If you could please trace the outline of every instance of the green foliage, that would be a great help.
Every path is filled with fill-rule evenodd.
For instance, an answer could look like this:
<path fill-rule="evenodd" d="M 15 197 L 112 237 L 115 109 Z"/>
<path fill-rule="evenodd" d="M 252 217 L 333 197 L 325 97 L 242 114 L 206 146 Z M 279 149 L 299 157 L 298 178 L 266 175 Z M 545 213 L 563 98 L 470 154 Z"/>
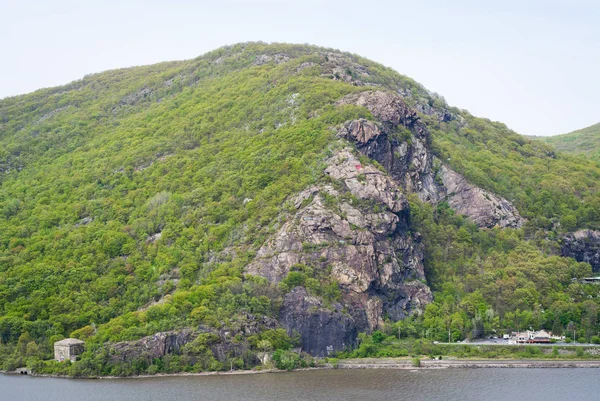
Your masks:
<path fill-rule="evenodd" d="M 435 294 L 434 303 L 427 306 L 422 316 L 415 316 L 394 324 L 390 332 L 410 337 L 420 337 L 440 341 L 455 341 L 467 338 L 477 338 L 529 328 L 544 329 L 560 334 L 566 330 L 569 321 L 583 331 L 584 337 L 589 338 L 597 331 L 600 310 L 599 299 L 600 290 L 597 286 L 580 284 L 572 278 L 580 278 L 592 274 L 588 264 L 552 255 L 544 250 L 554 246 L 548 238 L 538 241 L 525 239 L 523 230 L 499 229 L 481 230 L 443 205 L 436 207 L 422 203 L 412 196 L 411 207 L 414 229 L 421 232 L 425 249 L 425 265 L 428 282 Z"/>
<path fill-rule="evenodd" d="M 386 337 L 385 334 L 380 331 L 374 331 L 372 335 L 372 340 L 374 344 L 379 344 L 384 341 Z"/>
<path fill-rule="evenodd" d="M 136 339 L 162 331 L 202 326 L 230 332 L 257 316 L 277 317 L 283 294 L 299 285 L 328 303 L 341 300 L 340 286 L 331 276 L 327 260 L 295 266 L 278 288 L 259 278 L 243 275 L 243 269 L 268 237 L 280 226 L 286 198 L 325 179 L 322 160 L 331 155 L 335 126 L 355 118 L 373 118 L 363 107 L 334 105 L 342 96 L 365 89 L 322 74 L 321 64 L 328 62 L 324 49 L 309 46 L 251 43 L 222 48 L 192 60 L 118 70 L 92 75 L 64 86 L 0 100 L 0 365 L 6 370 L 27 365 L 41 372 L 75 376 L 149 374 L 251 367 L 255 362 L 251 352 L 275 349 L 282 369 L 293 369 L 309 363 L 289 350 L 297 341 L 282 330 L 270 330 L 233 340 L 250 344 L 253 351 L 219 361 L 210 350 L 219 339 L 203 333 L 179 353 L 154 360 L 143 359 L 114 363 L 103 344 Z M 411 230 L 422 232 L 427 279 L 435 293 L 435 302 L 421 315 L 386 325 L 385 330 L 363 337 L 355 356 L 404 356 L 431 348 L 429 340 L 454 341 L 527 326 L 567 332 L 587 341 L 598 332 L 598 288 L 572 281 L 590 273 L 589 265 L 556 256 L 558 233 L 582 227 L 600 228 L 600 167 L 580 158 L 553 154 L 550 147 L 521 137 L 504 126 L 451 108 L 460 118 L 443 123 L 433 116 L 421 116 L 432 132 L 432 145 L 439 157 L 476 184 L 512 200 L 529 221 L 523 230 L 480 230 L 442 203 L 436 207 L 411 199 Z M 353 55 L 342 55 L 368 69 L 368 82 L 384 90 L 408 93 L 407 104 L 433 107 L 434 111 L 448 108 L 443 99 L 388 68 Z M 51 363 L 53 342 L 67 336 L 85 339 L 88 348 L 79 362 Z M 412 344 L 393 348 L 391 336 L 420 338 Z M 410 132 L 402 129 L 390 134 L 395 141 L 410 141 Z M 256 62 L 281 53 L 291 56 L 288 62 Z M 305 244 L 305 252 L 335 245 L 331 244 Z M 323 195 L 326 204 L 337 208 L 337 199 Z M 361 75 L 349 65 L 347 74 L 355 78 Z"/>
<path fill-rule="evenodd" d="M 329 269 L 315 268 L 299 264 L 291 266 L 291 270 L 285 278 L 281 281 L 279 285 L 282 291 L 286 293 L 298 286 L 305 287 L 311 294 L 322 297 L 325 302 L 328 303 L 341 300 L 341 292 L 338 284 L 330 275 Z"/>
<path fill-rule="evenodd" d="M 281 45 L 278 50 L 292 52 L 298 57 L 283 65 L 252 65 L 257 55 L 274 51 L 277 46 L 249 44 L 211 53 L 194 60 L 95 74 L 60 88 L 43 90 L 24 96 L 0 100 L 0 184 L 0 338 L 3 344 L 16 342 L 24 330 L 43 343 L 53 336 L 74 334 L 95 343 L 136 339 L 153 333 L 201 323 L 216 327 L 226 326 L 245 313 L 275 316 L 280 293 L 268 285 L 242 276 L 242 269 L 269 233 L 285 199 L 321 178 L 320 164 L 334 136 L 329 127 L 353 118 L 370 117 L 364 108 L 353 106 L 335 108 L 332 103 L 358 88 L 321 76 L 317 68 L 297 74 L 289 72 L 313 57 L 311 48 Z M 329 298 L 338 297 L 337 288 L 328 281 L 325 286 L 311 280 L 307 286 Z M 85 327 L 94 324 L 98 328 L 93 335 Z"/>
<path fill-rule="evenodd" d="M 305 360 L 298 354 L 294 352 L 287 350 L 276 350 L 273 355 L 273 360 L 277 368 L 281 370 L 286 370 L 290 371 L 299 368 L 307 367 L 308 366 Z"/>
<path fill-rule="evenodd" d="M 296 344 L 295 340 L 289 337 L 287 333 L 284 329 L 279 328 L 279 329 L 266 330 L 256 335 L 250 336 L 248 339 L 249 343 L 254 347 L 264 352 L 271 350 L 289 350 Z"/>
<path fill-rule="evenodd" d="M 583 155 L 592 160 L 599 162 L 600 160 L 600 123 L 583 129 L 571 132 L 566 134 L 547 137 L 534 137 L 532 138 L 550 145 L 555 149 L 561 152 L 577 155 Z"/>

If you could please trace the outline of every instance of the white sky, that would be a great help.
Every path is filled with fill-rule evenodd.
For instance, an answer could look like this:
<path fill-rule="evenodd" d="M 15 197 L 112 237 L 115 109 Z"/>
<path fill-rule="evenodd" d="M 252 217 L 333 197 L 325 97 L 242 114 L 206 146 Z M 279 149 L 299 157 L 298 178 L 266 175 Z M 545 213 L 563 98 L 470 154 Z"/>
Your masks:
<path fill-rule="evenodd" d="M 370 1 L 202 0 L 114 0 L 56 0 L 52 1 L 0 0 L 0 98 L 29 92 L 39 88 L 64 84 L 90 73 L 116 68 L 195 57 L 226 44 L 260 40 L 267 42 L 309 43 L 353 52 L 391 67 L 444 96 L 451 105 L 466 109 L 476 115 L 504 122 L 522 134 L 541 135 L 557 134 L 588 126 L 600 121 L 600 0 L 424 0 Z"/>

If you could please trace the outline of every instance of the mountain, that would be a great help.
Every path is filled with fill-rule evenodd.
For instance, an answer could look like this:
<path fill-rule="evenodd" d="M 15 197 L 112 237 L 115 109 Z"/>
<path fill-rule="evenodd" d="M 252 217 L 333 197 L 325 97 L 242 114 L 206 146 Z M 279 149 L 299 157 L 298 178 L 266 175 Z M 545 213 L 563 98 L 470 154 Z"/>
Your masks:
<path fill-rule="evenodd" d="M 599 123 L 583 129 L 574 131 L 570 133 L 548 137 L 535 137 L 536 140 L 539 140 L 550 145 L 559 151 L 571 154 L 581 154 L 595 161 L 600 161 L 600 123 Z"/>
<path fill-rule="evenodd" d="M 557 155 L 550 146 L 518 135 L 503 124 L 475 117 L 446 103 L 442 97 L 392 70 L 358 56 L 331 49 L 301 45 L 244 43 L 218 49 L 192 60 L 117 70 L 90 75 L 64 86 L 0 100 L 0 365 L 8 371 L 25 364 L 38 372 L 75 375 L 112 375 L 249 368 L 260 363 L 261 352 L 274 350 L 277 367 L 305 366 L 312 358 L 354 349 L 366 334 L 430 340 L 462 339 L 522 327 L 545 328 L 588 339 L 598 331 L 598 287 L 577 282 L 600 269 L 595 258 L 600 242 L 600 167 L 591 161 Z M 86 341 L 86 350 L 75 364 L 49 362 L 54 341 L 71 336 Z M 368 341 L 361 341 L 359 352 L 370 354 Z M 300 346 L 303 357 L 288 350 Z"/>

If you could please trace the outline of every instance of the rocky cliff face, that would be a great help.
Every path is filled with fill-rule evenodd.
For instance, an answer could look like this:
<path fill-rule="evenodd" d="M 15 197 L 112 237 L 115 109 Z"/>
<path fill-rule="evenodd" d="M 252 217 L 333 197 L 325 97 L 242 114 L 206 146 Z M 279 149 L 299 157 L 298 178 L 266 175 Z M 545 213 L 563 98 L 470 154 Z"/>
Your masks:
<path fill-rule="evenodd" d="M 481 227 L 520 227 L 522 220 L 516 208 L 505 199 L 472 185 L 462 176 L 440 162 L 431 152 L 429 131 L 419 118 L 417 111 L 407 106 L 400 96 L 378 91 L 368 91 L 347 96 L 336 104 L 354 104 L 367 108 L 377 121 L 363 119 L 345 122 L 338 132 L 338 136 L 355 143 L 359 151 L 380 164 L 384 172 L 372 165 L 363 165 L 357 156 L 347 149 L 340 151 L 328 160 L 325 172 L 332 179 L 331 184 L 308 188 L 294 199 L 295 214 L 289 217 L 277 233 L 260 248 L 255 259 L 246 269 L 247 273 L 262 276 L 274 284 L 284 280 L 295 265 L 306 265 L 318 269 L 330 269 L 330 275 L 338 282 L 343 294 L 341 302 L 329 305 L 300 286 L 286 294 L 279 321 L 290 333 L 299 332 L 305 350 L 314 355 L 325 356 L 328 352 L 344 349 L 354 343 L 357 332 L 375 330 L 382 324 L 384 315 L 395 321 L 419 310 L 432 299 L 429 288 L 424 284 L 423 256 L 418 234 L 410 234 L 410 207 L 403 193 L 414 192 L 424 201 L 435 203 L 446 200 L 457 213 L 466 215 Z"/>
<path fill-rule="evenodd" d="M 378 119 L 377 123 L 365 120 L 348 121 L 339 131 L 338 135 L 354 142 L 362 153 L 379 162 L 406 191 L 417 193 L 421 200 L 434 203 L 444 200 L 458 213 L 465 215 L 481 227 L 520 227 L 523 221 L 515 207 L 507 200 L 471 184 L 462 176 L 440 162 L 430 150 L 430 133 L 420 119 L 416 111 L 405 104 L 401 97 L 383 92 L 376 91 L 353 94 L 341 100 L 337 104 L 353 104 L 365 107 Z"/>
<path fill-rule="evenodd" d="M 580 230 L 563 237 L 562 241 L 561 252 L 562 256 L 571 257 L 580 262 L 588 262 L 592 267 L 593 272 L 600 272 L 600 231 L 586 230 Z"/>
<path fill-rule="evenodd" d="M 455 172 L 446 166 L 442 166 L 439 172 L 442 182 L 443 189 L 447 200 L 450 207 L 458 213 L 468 216 L 471 219 L 480 227 L 491 227 L 498 226 L 503 228 L 510 227 L 520 227 L 522 224 L 522 219 L 514 206 L 505 199 L 471 184 L 461 175 Z"/>
<path fill-rule="evenodd" d="M 291 333 L 300 333 L 303 351 L 315 356 L 328 356 L 331 352 L 355 347 L 357 335 L 357 329 L 355 321 L 349 314 L 343 311 L 343 307 L 340 303 L 336 303 L 329 307 L 324 304 L 323 300 L 318 297 L 310 295 L 304 287 L 296 287 L 286 295 L 280 314 L 280 323 Z"/>
<path fill-rule="evenodd" d="M 382 323 L 384 314 L 395 321 L 419 310 L 432 299 L 429 289 L 424 283 L 423 256 L 418 236 L 408 233 L 409 209 L 407 200 L 391 178 L 371 165 L 364 165 L 348 150 L 342 150 L 328 160 L 326 172 L 332 179 L 332 184 L 312 187 L 299 194 L 294 201 L 295 213 L 259 250 L 256 258 L 246 269 L 247 273 L 262 276 L 275 284 L 284 279 L 295 264 L 302 264 L 318 269 L 330 269 L 330 275 L 338 282 L 342 292 L 342 305 L 325 306 L 323 302 L 299 287 L 286 295 L 280 321 L 291 332 L 296 331 L 301 335 L 303 347 L 315 355 L 326 355 L 327 351 L 337 351 L 354 343 L 357 332 L 374 330 Z"/>

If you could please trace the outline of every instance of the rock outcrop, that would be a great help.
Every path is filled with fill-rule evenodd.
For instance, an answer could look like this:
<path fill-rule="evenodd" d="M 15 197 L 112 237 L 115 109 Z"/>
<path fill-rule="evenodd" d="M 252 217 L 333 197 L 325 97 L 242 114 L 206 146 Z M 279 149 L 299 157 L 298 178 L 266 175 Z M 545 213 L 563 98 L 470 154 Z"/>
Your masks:
<path fill-rule="evenodd" d="M 180 331 L 160 332 L 150 336 L 144 337 L 135 341 L 120 342 L 111 346 L 111 353 L 113 362 L 126 362 L 141 358 L 147 358 L 150 360 L 161 357 L 168 354 L 178 354 L 183 346 L 196 338 L 198 334 L 195 330 L 185 329 Z"/>
<path fill-rule="evenodd" d="M 159 358 L 169 354 L 179 354 L 183 353 L 187 344 L 191 343 L 202 335 L 208 336 L 211 340 L 206 342 L 209 347 L 211 355 L 220 362 L 225 362 L 228 357 L 238 357 L 244 354 L 250 347 L 246 341 L 240 341 L 238 337 L 244 338 L 258 333 L 264 330 L 279 328 L 279 323 L 274 319 L 264 316 L 257 316 L 245 313 L 232 323 L 230 328 L 218 330 L 211 327 L 201 326 L 193 329 L 189 328 L 165 332 L 161 332 L 133 341 L 125 341 L 116 343 L 109 346 L 112 363 L 124 363 L 142 359 L 150 362 L 155 358 Z M 194 357 L 193 350 L 188 352 Z"/>
<path fill-rule="evenodd" d="M 325 171 L 333 179 L 333 184 L 308 188 L 294 199 L 296 213 L 260 248 L 254 261 L 246 267 L 246 273 L 262 276 L 275 284 L 284 279 L 295 264 L 302 264 L 318 269 L 329 269 L 342 290 L 342 303 L 348 312 L 346 318 L 338 305 L 328 310 L 315 298 L 298 289 L 287 295 L 281 322 L 291 332 L 296 329 L 303 339 L 303 346 L 317 356 L 330 350 L 337 351 L 352 343 L 358 331 L 372 331 L 381 325 L 384 315 L 396 320 L 422 309 L 432 298 L 429 288 L 424 284 L 423 256 L 418 235 L 413 236 L 408 231 L 410 207 L 397 184 L 386 174 L 371 165 L 363 165 L 349 150 L 342 150 L 331 158 Z M 338 340 L 333 341 L 333 332 Z"/>
<path fill-rule="evenodd" d="M 280 312 L 280 322 L 290 333 L 299 333 L 303 351 L 315 356 L 324 357 L 335 351 L 354 347 L 357 337 L 357 330 L 355 322 L 352 317 L 345 313 L 341 304 L 336 303 L 330 308 L 326 307 L 320 298 L 309 295 L 304 287 L 296 287 L 286 295 L 283 306 Z"/>
<path fill-rule="evenodd" d="M 447 200 L 450 207 L 458 213 L 468 216 L 472 220 L 480 227 L 491 227 L 498 226 L 502 228 L 511 227 L 520 227 L 522 224 L 522 220 L 516 208 L 509 202 L 505 199 L 481 188 L 471 184 L 461 175 L 455 172 L 446 166 L 442 166 L 439 173 L 441 177 Z"/>
<path fill-rule="evenodd" d="M 593 272 L 600 272 L 600 231 L 586 230 L 580 230 L 563 237 L 561 247 L 561 254 L 565 257 L 571 257 L 579 262 L 588 262 L 592 267 Z"/>
<path fill-rule="evenodd" d="M 420 119 L 416 110 L 410 108 L 400 96 L 379 91 L 369 91 L 350 95 L 336 104 L 353 104 L 365 107 L 378 119 L 377 123 L 362 119 L 348 122 L 340 128 L 338 135 L 355 143 L 362 153 L 379 162 L 406 191 L 417 193 L 421 200 L 434 203 L 446 200 L 456 212 L 465 215 L 481 227 L 520 227 L 523 221 L 516 208 L 507 200 L 471 184 L 462 176 L 451 169 L 434 156 L 430 149 L 430 133 Z"/>

